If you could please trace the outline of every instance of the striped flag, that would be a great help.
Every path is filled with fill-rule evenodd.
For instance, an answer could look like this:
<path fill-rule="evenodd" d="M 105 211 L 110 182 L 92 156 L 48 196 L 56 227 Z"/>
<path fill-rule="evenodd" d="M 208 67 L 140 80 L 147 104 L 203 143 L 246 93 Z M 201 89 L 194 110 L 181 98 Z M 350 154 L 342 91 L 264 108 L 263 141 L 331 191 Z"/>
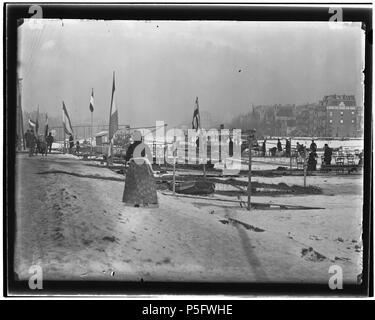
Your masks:
<path fill-rule="evenodd" d="M 33 120 L 29 119 L 28 122 L 31 127 L 35 128 L 36 124 Z"/>
<path fill-rule="evenodd" d="M 118 128 L 118 113 L 115 98 L 115 72 L 113 72 L 113 82 L 111 100 L 110 112 L 109 129 L 109 136 L 108 136 L 110 144 L 108 151 L 108 158 L 112 158 L 112 154 L 113 138 L 115 133 L 117 132 Z"/>
<path fill-rule="evenodd" d="M 113 72 L 113 82 L 111 100 L 110 112 L 109 129 L 109 141 L 111 141 L 115 133 L 117 132 L 118 128 L 118 112 L 115 100 L 115 72 Z"/>
<path fill-rule="evenodd" d="M 94 110 L 94 95 L 93 90 L 92 88 L 92 93 L 90 99 L 90 103 L 89 108 L 92 113 Z"/>
<path fill-rule="evenodd" d="M 73 136 L 73 129 L 71 123 L 70 117 L 69 116 L 64 102 L 62 102 L 63 106 L 63 124 L 64 130 L 66 134 L 72 134 Z"/>
<path fill-rule="evenodd" d="M 49 136 L 48 135 L 49 126 L 48 123 L 48 115 L 46 112 L 45 127 L 45 137 Z"/>
<path fill-rule="evenodd" d="M 200 121 L 199 106 L 198 97 L 196 97 L 194 113 L 193 114 L 192 127 L 194 130 L 195 128 L 197 132 L 200 127 Z"/>

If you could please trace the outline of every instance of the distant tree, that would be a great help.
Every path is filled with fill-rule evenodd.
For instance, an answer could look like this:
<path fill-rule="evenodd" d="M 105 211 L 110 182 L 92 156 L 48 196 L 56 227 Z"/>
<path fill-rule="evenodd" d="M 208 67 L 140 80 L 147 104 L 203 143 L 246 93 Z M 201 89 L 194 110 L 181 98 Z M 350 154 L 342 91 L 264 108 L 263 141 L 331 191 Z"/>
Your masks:
<path fill-rule="evenodd" d="M 114 140 L 114 145 L 119 146 L 123 148 L 127 148 L 130 144 L 130 142 L 131 134 L 122 130 L 119 130 L 116 134 Z"/>
<path fill-rule="evenodd" d="M 247 113 L 235 116 L 227 125 L 227 127 L 239 129 L 244 130 L 244 131 L 252 129 L 256 129 L 258 135 L 262 135 L 263 133 L 267 131 L 264 126 L 265 126 L 265 122 L 260 120 L 260 114 L 255 111 L 250 111 Z"/>

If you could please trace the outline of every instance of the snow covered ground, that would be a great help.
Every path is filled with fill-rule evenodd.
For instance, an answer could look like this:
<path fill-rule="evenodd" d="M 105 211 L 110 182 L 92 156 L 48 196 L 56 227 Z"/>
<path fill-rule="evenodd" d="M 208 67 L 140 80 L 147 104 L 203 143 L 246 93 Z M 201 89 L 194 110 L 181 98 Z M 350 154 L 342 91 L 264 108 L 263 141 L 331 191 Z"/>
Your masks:
<path fill-rule="evenodd" d="M 344 283 L 355 283 L 361 271 L 362 244 L 361 240 L 362 216 L 362 176 L 320 176 L 308 177 L 308 184 L 322 187 L 322 195 L 252 197 L 254 202 L 315 206 L 325 208 L 317 210 L 253 210 L 249 212 L 235 203 L 215 201 L 215 198 L 234 199 L 229 197 L 215 195 L 211 201 L 173 196 L 158 192 L 159 208 L 131 208 L 121 203 L 124 186 L 123 177 L 106 168 L 92 166 L 90 162 L 79 160 L 73 155 L 54 155 L 30 157 L 20 153 L 17 157 L 17 181 L 15 271 L 21 279 L 27 279 L 29 267 L 36 264 L 42 266 L 44 279 L 72 280 L 83 279 L 166 281 L 208 281 L 328 283 L 330 265 L 340 265 L 343 269 Z M 275 178 L 255 177 L 255 181 L 271 183 L 303 184 L 303 177 L 288 176 Z M 232 219 L 238 220 L 244 224 L 233 223 Z"/>

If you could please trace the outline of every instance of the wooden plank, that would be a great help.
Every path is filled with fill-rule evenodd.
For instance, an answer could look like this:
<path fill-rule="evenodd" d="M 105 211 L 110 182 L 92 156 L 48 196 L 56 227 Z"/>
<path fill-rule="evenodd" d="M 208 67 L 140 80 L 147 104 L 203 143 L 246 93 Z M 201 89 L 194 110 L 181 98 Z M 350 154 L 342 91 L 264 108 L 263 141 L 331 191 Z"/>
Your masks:
<path fill-rule="evenodd" d="M 310 207 L 295 205 L 282 204 L 268 203 L 262 203 L 252 202 L 251 205 L 256 208 L 261 208 L 265 209 L 267 208 L 272 209 L 277 207 L 278 208 L 285 210 L 309 210 L 324 209 L 326 208 L 318 207 Z M 225 199 L 219 198 L 209 197 L 197 196 L 181 194 L 175 194 L 174 196 L 179 197 L 196 199 L 205 200 L 215 201 L 244 204 L 244 201 L 240 200 Z M 160 192 L 164 195 L 173 196 L 173 195 L 174 194 L 165 192 Z"/>

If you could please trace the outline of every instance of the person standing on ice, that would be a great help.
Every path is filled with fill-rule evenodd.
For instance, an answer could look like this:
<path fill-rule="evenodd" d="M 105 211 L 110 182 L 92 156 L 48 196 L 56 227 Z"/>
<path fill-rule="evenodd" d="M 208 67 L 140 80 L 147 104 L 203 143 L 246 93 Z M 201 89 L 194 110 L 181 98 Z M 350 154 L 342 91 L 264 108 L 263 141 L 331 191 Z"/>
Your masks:
<path fill-rule="evenodd" d="M 72 134 L 69 134 L 69 152 L 72 153 L 72 150 L 74 146 L 74 139 Z"/>
<path fill-rule="evenodd" d="M 24 135 L 24 137 L 26 144 L 26 148 L 30 148 L 30 130 L 28 129 Z"/>
<path fill-rule="evenodd" d="M 52 144 L 54 141 L 54 139 L 50 131 L 49 134 L 46 138 L 47 146 L 48 150 L 49 148 L 49 153 L 51 153 L 52 145 Z"/>
<path fill-rule="evenodd" d="M 363 149 L 361 153 L 360 152 L 358 156 L 359 158 L 358 166 L 362 166 L 363 164 Z"/>
<path fill-rule="evenodd" d="M 33 156 L 34 154 L 34 150 L 36 147 L 37 143 L 37 139 L 33 131 L 34 130 L 31 130 L 29 136 L 29 157 Z"/>
<path fill-rule="evenodd" d="M 297 142 L 297 150 L 300 156 L 303 157 L 304 157 L 305 153 L 305 146 L 303 144 L 299 144 L 299 142 Z"/>
<path fill-rule="evenodd" d="M 280 139 L 278 138 L 277 146 L 277 150 L 278 152 L 282 152 L 282 145 Z"/>
<path fill-rule="evenodd" d="M 264 157 L 266 154 L 266 139 L 264 139 L 262 146 L 262 151 Z"/>
<path fill-rule="evenodd" d="M 290 140 L 288 139 L 286 139 L 285 149 L 286 151 L 286 157 L 290 157 L 291 153 L 291 147 Z"/>
<path fill-rule="evenodd" d="M 158 207 L 158 201 L 156 189 L 156 184 L 150 160 L 152 157 L 151 153 L 147 145 L 142 142 L 142 136 L 139 131 L 135 131 L 133 135 L 134 143 L 129 146 L 126 153 L 127 166 L 125 174 L 125 185 L 123 195 L 123 201 L 127 206 L 140 207 Z"/>
<path fill-rule="evenodd" d="M 135 131 L 133 134 L 133 143 L 129 145 L 129 146 L 126 152 L 125 159 L 127 163 L 134 155 L 133 155 L 136 148 L 136 147 L 142 143 L 142 136 L 140 132 L 139 131 Z M 141 156 L 143 157 L 145 156 L 145 152 L 144 148 L 141 152 Z"/>
<path fill-rule="evenodd" d="M 324 147 L 324 161 L 326 165 L 330 165 L 331 164 L 332 154 L 332 149 L 327 145 L 329 144 L 325 144 Z"/>
<path fill-rule="evenodd" d="M 78 139 L 76 142 L 76 151 L 77 155 L 79 155 L 80 149 L 80 145 Z"/>
<path fill-rule="evenodd" d="M 313 139 L 312 138 L 312 143 L 310 145 L 310 151 L 315 152 L 317 151 L 317 146 Z"/>
<path fill-rule="evenodd" d="M 317 155 L 315 151 L 311 151 L 309 154 L 308 160 L 307 165 L 308 163 L 307 170 L 310 171 L 316 171 L 317 160 L 316 159 Z"/>
<path fill-rule="evenodd" d="M 232 157 L 233 155 L 233 141 L 231 137 L 229 139 L 229 156 Z"/>

